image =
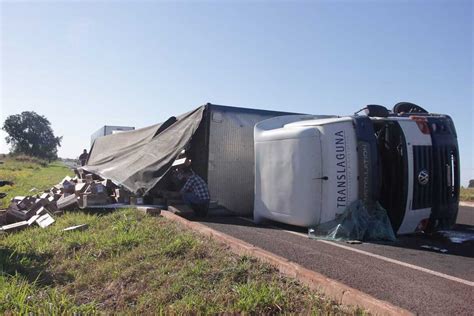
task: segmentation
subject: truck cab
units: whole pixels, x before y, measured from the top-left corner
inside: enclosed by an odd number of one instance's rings
[[[404,234],[427,228],[445,228],[455,224],[459,195],[459,160],[457,140],[453,122],[449,116],[429,113],[420,107],[409,103],[396,107],[392,113],[377,106],[367,106],[366,115],[336,116],[292,115],[273,118],[258,123],[254,130],[255,160],[255,186],[254,219],[258,223],[266,219],[304,227],[313,227],[333,220],[342,214],[353,201],[361,200],[369,207],[378,201],[387,212],[395,233]]]

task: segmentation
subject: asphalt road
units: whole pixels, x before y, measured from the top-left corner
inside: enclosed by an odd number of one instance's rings
[[[354,288],[361,290],[371,295],[422,315],[474,315],[474,208],[460,207],[457,224],[449,235],[437,234],[429,236],[425,235],[401,236],[396,242],[386,243],[365,243],[353,245],[342,242],[333,242],[308,239],[305,230],[275,223],[257,227],[249,219],[218,214],[201,221],[201,223],[286,258]],[[188,219],[195,220],[191,214]]]
[[[472,207],[460,206],[459,209],[458,213],[457,222],[459,224],[469,225],[474,226],[474,207]]]

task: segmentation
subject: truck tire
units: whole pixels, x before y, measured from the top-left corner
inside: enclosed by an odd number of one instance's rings
[[[393,107],[393,111],[395,114],[410,113],[429,113],[425,109],[420,106],[413,103],[407,102],[399,102]]]

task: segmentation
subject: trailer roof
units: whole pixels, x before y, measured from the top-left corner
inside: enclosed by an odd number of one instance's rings
[[[204,106],[212,110],[213,109],[218,109],[223,111],[232,112],[246,113],[253,114],[265,113],[265,114],[286,115],[301,114],[303,113],[288,112],[269,110],[251,108],[237,107],[224,105],[220,105],[209,103],[205,104]]]

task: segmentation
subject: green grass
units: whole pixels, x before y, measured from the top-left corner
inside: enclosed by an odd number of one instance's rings
[[[283,312],[298,313],[346,313],[351,312],[323,298],[293,280],[283,277],[272,267],[249,257],[238,257],[210,239],[183,230],[183,227],[165,219],[146,216],[132,209],[128,209],[102,215],[96,215],[73,212],[58,218],[55,224],[46,229],[33,228],[0,237],[0,264],[3,274],[0,278],[0,313],[24,313],[31,312],[39,314],[71,312],[142,313],[213,313],[236,312],[267,313]],[[82,232],[62,232],[63,228],[84,223],[89,224],[89,229]]]
[[[55,223],[46,229],[34,227],[14,233],[0,235],[0,314],[93,314],[97,313],[154,314],[204,314],[227,313],[267,314],[280,313],[343,314],[360,314],[360,310],[353,310],[337,305],[289,278],[284,277],[271,266],[250,257],[234,255],[223,246],[210,239],[189,231],[178,224],[161,217],[149,217],[133,209],[126,209],[106,214],[88,214],[81,212],[70,212],[57,218]],[[61,231],[65,227],[87,223],[90,227],[84,231]],[[30,181],[32,186],[36,186],[36,172]],[[61,168],[54,164],[47,168]]]
[[[474,201],[474,188],[461,188],[460,193],[460,201]]]
[[[16,196],[32,195],[50,188],[59,182],[67,175],[72,175],[71,170],[66,167],[60,162],[55,162],[48,164],[43,161],[35,159],[26,159],[26,157],[20,157],[20,160],[12,158],[6,158],[3,164],[0,164],[0,176],[1,180],[7,180],[12,181],[16,184],[13,186],[5,186],[0,188],[0,192],[4,192],[8,194],[8,196],[0,201],[0,208],[6,208],[9,204],[10,199]]]

